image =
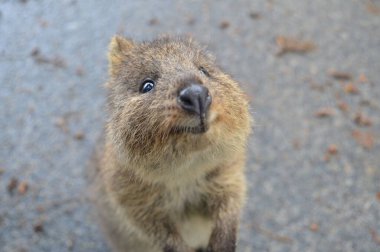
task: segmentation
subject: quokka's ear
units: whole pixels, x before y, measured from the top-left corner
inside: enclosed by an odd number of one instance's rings
[[[129,39],[121,37],[122,36],[114,36],[111,41],[109,45],[109,51],[108,55],[109,65],[109,70],[111,75],[116,75],[119,70],[121,66],[121,64],[125,58],[126,55],[135,45],[133,41]]]

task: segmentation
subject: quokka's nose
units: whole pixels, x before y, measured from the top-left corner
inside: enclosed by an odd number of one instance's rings
[[[208,89],[204,86],[199,84],[192,83],[181,90],[179,92],[177,100],[182,109],[188,112],[198,114],[201,118],[205,118],[212,101],[212,99]]]

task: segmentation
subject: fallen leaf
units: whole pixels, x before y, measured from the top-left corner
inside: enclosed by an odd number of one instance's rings
[[[66,68],[67,65],[65,61],[62,57],[58,56],[54,56],[53,58],[45,57],[47,56],[42,55],[39,48],[34,48],[31,53],[31,55],[37,64],[50,64],[58,68]]]
[[[301,144],[300,141],[301,140],[295,139],[293,141],[293,148],[296,149],[300,149]]]
[[[22,182],[18,185],[18,192],[23,195],[24,194],[28,191],[29,185],[28,186],[27,182],[24,181]]]
[[[41,213],[45,212],[45,208],[42,206],[40,205],[36,207],[36,210],[40,213]]]
[[[346,93],[353,94],[358,94],[359,92],[358,88],[352,83],[349,83],[344,86],[344,90]]]
[[[373,1],[369,1],[366,6],[368,12],[375,15],[380,15],[380,7],[376,5]]]
[[[330,70],[329,71],[329,75],[334,78],[340,80],[350,80],[352,79],[352,75],[350,73],[334,70],[336,69],[332,69]]]
[[[159,24],[159,20],[157,18],[153,18],[149,20],[149,25],[151,25],[151,26]]]
[[[80,67],[80,66],[76,68],[75,74],[80,77],[84,76],[85,72],[83,68],[84,67]]]
[[[74,135],[75,139],[79,140],[83,140],[85,136],[85,134],[81,131],[78,132]]]
[[[18,179],[14,178],[11,178],[11,179],[8,184],[7,187],[8,192],[11,194],[13,194],[13,191],[17,188],[18,184]]]
[[[309,84],[311,89],[321,92],[324,92],[327,85],[326,83],[326,85],[320,84],[310,78],[305,78],[305,82],[306,80]]]
[[[44,232],[44,229],[42,221],[38,221],[33,227],[34,232],[39,233],[40,233]]]
[[[65,61],[62,57],[58,56],[55,56],[51,61],[52,65],[58,68],[66,68],[67,66],[66,62]]]
[[[380,192],[377,192],[376,197],[379,202],[380,200]]]
[[[287,53],[307,53],[313,51],[316,47],[315,43],[311,41],[306,41],[295,38],[282,36],[277,36],[276,41],[278,48],[279,46],[279,50],[276,56],[280,56]]]
[[[362,75],[361,73],[358,79],[358,82],[363,83],[368,83],[369,81],[366,75],[362,73]]]
[[[57,119],[56,117],[54,124],[64,132],[67,133],[68,131],[67,121],[65,117],[58,117]]]
[[[310,83],[310,88],[317,91],[322,92],[326,91],[325,90],[325,86],[317,84],[313,84],[315,83],[311,84]]]
[[[44,28],[48,27],[49,25],[48,21],[41,19],[38,20],[41,27]]]
[[[326,162],[330,161],[331,157],[338,154],[338,148],[335,144],[331,144],[327,149],[325,154],[324,157],[324,161],[326,161]]]
[[[188,16],[187,23],[187,24],[191,26],[195,24],[196,23],[196,19],[195,18],[190,16],[189,18]]]
[[[336,155],[338,153],[338,149],[337,145],[333,144],[332,144],[328,147],[327,152],[331,155]]]
[[[363,115],[362,113],[358,112],[355,116],[354,121],[357,125],[362,126],[371,126],[372,124],[372,120],[368,117]]]
[[[342,111],[345,112],[347,112],[349,108],[347,103],[341,101],[337,103],[338,108]]]
[[[230,25],[231,24],[227,21],[222,21],[219,26],[219,28],[225,30],[223,29],[227,29]]]
[[[40,51],[38,47],[34,48],[31,52],[31,56],[34,57],[40,54]]]
[[[372,107],[375,106],[376,107],[372,102],[371,100],[364,99],[360,101],[360,105],[364,106],[368,106]]]
[[[261,18],[261,14],[257,12],[253,12],[253,11],[249,13],[249,16],[250,18],[255,20],[256,19],[260,19]]]
[[[373,241],[379,245],[380,245],[380,237],[376,231],[375,229],[370,229],[370,233]]]
[[[319,230],[319,225],[316,223],[311,223],[309,227],[310,230],[314,232],[320,231]]]
[[[334,110],[332,108],[328,107],[323,107],[325,108],[321,108],[315,112],[315,116],[318,117],[330,117],[334,115]]]
[[[358,130],[354,130],[352,133],[353,138],[355,139],[357,143],[363,147],[365,149],[369,150],[373,148],[374,146],[374,135],[368,132],[363,132]]]

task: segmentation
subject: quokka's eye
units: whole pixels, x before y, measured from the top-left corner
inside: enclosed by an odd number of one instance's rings
[[[210,77],[210,75],[208,71],[202,66],[201,65],[198,69],[205,75],[208,77]]]
[[[150,91],[154,88],[155,84],[154,80],[150,79],[145,79],[141,85],[140,90],[141,93],[146,93]]]

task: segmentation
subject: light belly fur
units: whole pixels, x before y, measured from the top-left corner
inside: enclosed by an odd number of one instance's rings
[[[206,248],[208,243],[214,224],[212,220],[203,216],[197,215],[193,215],[185,220],[180,222],[178,226],[179,231],[181,235],[184,240],[190,247],[195,248],[201,248],[199,247]]]

